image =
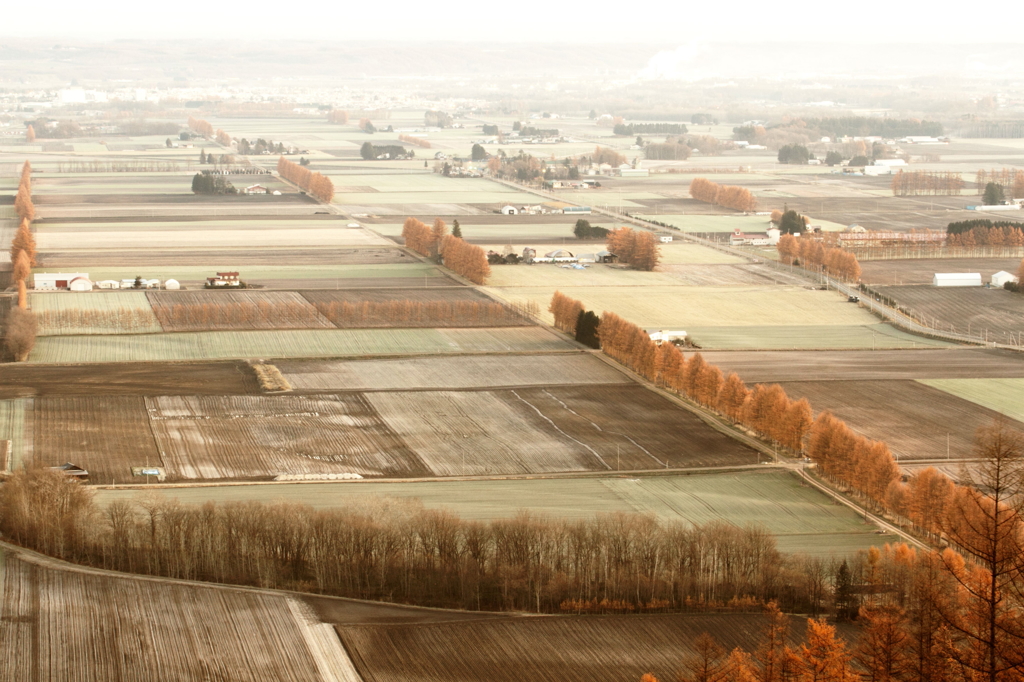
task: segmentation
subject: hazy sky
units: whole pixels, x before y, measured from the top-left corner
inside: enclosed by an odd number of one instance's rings
[[[626,3],[532,0],[509,2],[450,0],[443,2],[289,2],[255,0],[239,3],[172,4],[116,0],[84,3],[79,0],[52,0],[42,5],[23,2],[6,3],[0,37],[33,37],[105,40],[120,38],[218,38],[374,40],[395,39],[527,42],[533,41],[662,43],[798,40],[860,44],[1019,42],[1020,22],[1000,19],[1018,16],[1019,5],[1005,0],[994,0],[979,6],[909,2],[905,0],[869,0],[841,4],[804,0],[776,3],[748,0],[697,3],[658,0]]]

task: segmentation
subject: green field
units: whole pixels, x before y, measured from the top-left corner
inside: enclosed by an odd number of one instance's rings
[[[683,242],[675,242],[667,244],[660,244],[661,257],[660,262],[667,265],[680,264],[705,265],[747,263],[747,259],[719,251],[709,247]]]
[[[193,504],[247,500],[300,502],[318,508],[338,507],[382,497],[414,499],[431,508],[447,508],[467,519],[487,520],[511,517],[523,509],[559,518],[580,519],[604,513],[635,512],[654,514],[664,520],[702,524],[721,519],[737,525],[760,524],[779,537],[780,550],[818,554],[845,553],[895,540],[892,536],[874,534],[875,527],[865,523],[848,507],[833,504],[827,497],[804,485],[793,474],[775,470],[681,476],[677,475],[630,478],[622,477],[488,481],[315,483],[160,489],[160,494]],[[138,490],[101,490],[96,493],[100,505],[138,495]]]
[[[29,358],[32,363],[74,363],[164,361],[246,358],[337,357],[515,351],[558,351],[576,349],[575,345],[539,327],[518,327],[514,328],[478,329],[279,330],[271,331],[188,332],[166,334],[71,336],[45,337],[39,339]]]
[[[1015,378],[1005,379],[955,379],[919,380],[919,382],[990,409],[1017,420],[1024,421],[1024,379]]]

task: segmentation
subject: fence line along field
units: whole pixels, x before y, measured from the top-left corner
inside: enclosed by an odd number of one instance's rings
[[[506,328],[446,329],[373,329],[287,330],[222,332],[186,332],[167,334],[55,337],[40,338],[30,356],[31,362],[71,364],[75,363],[193,361],[245,358],[333,357],[493,352],[555,352],[579,349],[575,344],[540,327],[512,327]]]
[[[96,572],[0,548],[0,668],[9,682],[31,682],[35,680],[118,680],[140,682],[151,680],[257,682],[271,679],[286,682],[362,682],[332,626],[319,621],[312,609],[295,597],[253,590],[241,590]]]
[[[302,391],[357,390],[364,391],[434,389],[464,389],[514,386],[630,383],[625,375],[589,354],[533,355],[510,355],[504,354],[457,357],[433,357],[343,361],[285,361],[276,363],[294,389]]]
[[[351,473],[372,476],[416,476],[428,473],[415,452],[411,452],[358,393],[340,396],[322,396],[158,397],[147,400],[149,418],[169,479],[267,478],[283,474],[328,474]]]
[[[874,290],[892,299],[901,307],[910,309],[915,317],[927,324],[942,329],[980,336],[999,343],[1019,345],[1024,337],[1024,295],[1001,289],[992,289],[985,287],[935,287],[928,285],[878,286]]]

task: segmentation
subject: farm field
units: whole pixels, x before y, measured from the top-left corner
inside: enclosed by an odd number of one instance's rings
[[[185,244],[199,251],[212,248],[238,247],[257,248],[322,245],[327,247],[350,246],[383,246],[390,243],[378,235],[363,229],[336,227],[303,228],[295,227],[277,229],[261,227],[257,229],[191,229],[187,231],[151,229],[140,231],[76,231],[72,232],[40,230],[37,236],[38,247],[41,251],[74,249],[161,248],[179,249]]]
[[[475,223],[474,220],[484,216],[459,216],[460,228],[465,240],[473,244],[498,243],[504,244],[510,241],[521,244],[517,250],[519,252],[532,241],[553,245],[544,251],[552,250],[557,246],[573,250],[573,245],[579,242],[572,233],[575,221],[563,223],[545,223],[525,222],[517,216],[499,216],[504,220],[500,222]],[[402,222],[370,225],[374,230],[401,243]],[[428,216],[422,216],[429,225],[433,220]],[[548,220],[555,220],[558,216],[548,216]],[[452,221],[446,220],[450,230]],[[601,250],[595,245],[594,250]],[[584,243],[590,245],[589,241]]]
[[[970,378],[948,379],[919,379],[920,383],[978,405],[1020,422],[1024,422],[1024,378]]]
[[[116,291],[82,292],[31,293],[30,298],[31,306],[39,321],[39,332],[40,336],[62,335],[128,333],[151,333],[161,331],[161,326],[151,308],[144,292]]]
[[[0,400],[40,396],[147,395],[239,395],[260,392],[252,369],[246,362],[238,361],[189,363],[152,363],[142,362],[107,364],[100,363],[76,365],[0,364]]]
[[[297,329],[336,328],[333,324],[319,313],[300,293],[287,291],[203,291],[153,291],[146,294],[156,318],[164,331],[203,331],[225,329]],[[219,314],[218,310],[223,310],[226,314]]]
[[[911,285],[932,285],[934,273],[976,272],[982,274],[982,282],[988,282],[992,274],[1004,270],[1014,273],[1021,262],[1019,258],[951,258],[949,259],[904,259],[882,260],[861,260],[862,273],[861,280],[873,287]]]
[[[561,266],[555,263],[541,263],[532,265],[497,265],[491,267],[491,275],[487,281],[487,287],[557,287],[580,286],[633,286],[676,285],[680,283],[669,274],[658,272],[645,272],[629,269],[623,266],[594,263],[582,270]]]
[[[322,680],[361,682],[332,625],[321,623],[312,608],[301,600],[283,593],[204,586],[200,584],[123,576],[84,569],[16,550],[0,548],[0,668],[11,682],[29,682],[36,679],[172,680],[201,682],[212,679],[245,682],[270,679],[291,682]]]
[[[516,386],[631,383],[625,375],[590,354],[554,355],[491,355],[452,357],[432,357],[345,361],[279,361],[275,363],[296,391],[316,391],[349,390],[367,391],[492,388]]]
[[[641,327],[679,327],[688,331],[692,327],[858,326],[875,324],[878,320],[865,310],[848,303],[845,298],[834,293],[793,286],[767,286],[707,287],[667,286],[648,280],[647,286],[631,286],[623,284],[587,287],[581,278],[581,286],[556,284],[542,285],[538,274],[535,286],[501,286],[498,279],[489,286],[506,299],[536,301],[542,312],[542,318],[549,323],[553,320],[546,311],[556,287],[570,297],[581,300],[588,310],[616,312]],[[576,274],[589,275],[590,271],[564,270],[568,277]],[[652,274],[624,270],[631,277]],[[670,277],[662,273],[652,273],[656,277]],[[521,266],[510,269],[524,270]]]
[[[696,524],[720,519],[739,526],[762,525],[777,536],[780,551],[827,555],[834,544],[850,552],[893,541],[893,536],[874,534],[875,526],[867,524],[847,507],[833,504],[826,496],[803,484],[792,472],[762,468],[742,471],[703,473],[689,475],[617,476],[567,478],[401,482],[283,483],[268,486],[218,486],[195,488],[159,488],[159,494],[189,504],[265,499],[307,504],[319,509],[344,507],[382,497],[420,501],[426,508],[446,508],[466,519],[485,521],[513,517],[522,509],[556,518],[581,519],[617,512],[651,513],[665,521],[680,521]],[[116,500],[130,500],[140,492],[129,489],[100,489],[95,492],[97,502],[102,506]]]
[[[170,334],[43,337],[39,339],[29,359],[38,363],[61,363],[194,361],[245,358],[340,357],[352,356],[496,352],[553,352],[577,349],[575,344],[542,328],[534,327],[512,328],[434,329],[345,329],[220,332],[185,332]]]
[[[0,440],[11,440],[10,455],[4,466],[0,466],[0,471],[15,471],[24,464],[24,455],[26,443],[26,435],[31,442],[31,422],[26,426],[26,414],[31,416],[32,404],[31,399],[16,399],[12,400],[0,400]]]
[[[846,422],[854,431],[870,438],[886,442],[898,460],[937,459],[952,457],[968,457],[972,456],[974,434],[979,427],[989,425],[999,413],[917,381],[809,381],[781,383],[788,394],[795,398],[806,397],[816,411],[829,410]],[[1017,428],[1024,429],[1024,423],[1016,423]]]
[[[51,466],[62,464],[71,452],[96,483],[132,483],[131,467],[162,466],[168,480],[227,479],[266,479],[281,475],[334,474],[398,477],[510,474],[597,470],[686,468],[757,463],[757,453],[703,424],[696,416],[638,385],[610,385],[533,387],[484,391],[429,391],[257,396],[113,396],[36,398],[34,405],[34,462]]]
[[[1024,356],[1011,351],[987,348],[956,347],[937,350],[822,351],[811,353],[785,351],[767,352],[704,352],[705,359],[725,371],[734,371],[748,383],[761,382],[850,380],[855,381],[887,380],[999,378],[1007,377],[1024,378]]]
[[[893,299],[901,306],[910,309],[916,317],[938,328],[981,336],[995,342],[1016,345],[1020,344],[1020,334],[1024,334],[1024,296],[1002,289],[992,289],[984,287],[935,287],[928,285],[880,286],[874,287],[878,292]]]
[[[691,644],[701,632],[711,632],[727,651],[736,647],[751,648],[764,625],[761,615],[733,614],[697,615],[643,615],[489,619],[485,621],[412,625],[366,625],[338,626],[338,632],[364,682],[518,682],[525,679],[540,682],[589,682],[593,680],[638,680],[646,673],[654,673],[659,680],[675,680],[686,657],[696,654]],[[794,622],[794,631],[801,631],[800,625]]]
[[[685,329],[696,344],[703,349],[718,350],[826,350],[841,349],[856,350],[945,348],[955,346],[950,343],[916,336],[902,331],[888,324],[875,322],[857,325],[726,326],[703,326],[685,325]]]
[[[260,250],[228,249],[221,250],[209,249],[203,251],[203,260],[210,263],[233,263],[230,269],[239,269],[243,266],[278,266],[290,264],[322,269],[326,266],[358,265],[415,264],[414,260],[398,247],[310,248],[284,247],[273,249]],[[194,266],[196,261],[196,251],[177,249],[162,249],[158,251],[136,250],[101,250],[84,249],[72,252],[52,250],[38,255],[39,269],[59,270],[67,268],[81,268],[89,272],[91,268]]]
[[[138,275],[162,280],[177,279],[184,287],[201,288],[209,277],[220,271],[237,271],[241,273],[241,279],[249,283],[280,288],[292,288],[389,287],[459,286],[456,282],[441,271],[437,266],[409,259],[403,263],[380,264],[326,265],[267,265],[245,266],[228,259],[224,262],[205,265],[196,265],[192,264],[176,266],[106,266],[83,268],[93,281],[133,279]],[[33,272],[46,272],[46,269],[36,267]]]

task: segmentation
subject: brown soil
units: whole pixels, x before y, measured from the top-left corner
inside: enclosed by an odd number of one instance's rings
[[[259,394],[260,390],[252,370],[244,361],[199,363],[122,363],[75,365],[0,364],[0,399],[28,397],[69,396],[222,395]]]
[[[972,457],[974,434],[979,427],[988,425],[999,416],[996,412],[914,381],[831,381],[827,382],[795,382],[781,384],[792,398],[806,397],[816,411],[830,410],[857,432],[870,438],[886,442],[898,459],[938,459],[947,457],[947,433],[950,458]],[[1012,428],[1024,430],[1024,424],[1007,419]]]
[[[951,349],[860,351],[818,351],[814,352],[792,351],[723,351],[703,353],[704,358],[725,372],[734,371],[749,384],[790,381],[820,381],[937,379],[946,378],[1005,378],[1024,377],[1024,355],[1004,350],[976,348],[949,348]]]
[[[1005,344],[1018,345],[1024,337],[1024,295],[1001,289],[993,289],[982,287],[935,287],[928,285],[911,286],[882,286],[874,287],[876,291],[895,300],[899,305],[912,311],[913,315],[927,324],[944,330],[981,335],[989,340]]]
[[[862,281],[875,288],[882,286],[919,284],[931,286],[934,273],[981,272],[983,282],[987,282],[991,275],[1002,270],[1015,272],[1021,260],[1017,258],[956,258],[954,259],[904,259],[861,261]]]

